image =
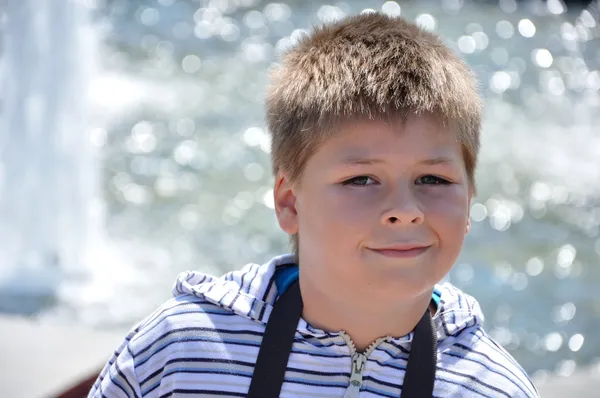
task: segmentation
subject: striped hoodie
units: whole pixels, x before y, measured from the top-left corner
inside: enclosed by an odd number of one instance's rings
[[[290,272],[291,256],[284,254],[263,265],[251,264],[217,278],[198,272],[187,272],[180,275],[173,289],[174,297],[133,328],[103,369],[87,398],[205,396],[242,397],[247,394],[262,337],[272,308],[294,271]],[[400,337],[379,338],[365,353],[357,353],[344,332],[327,332],[313,327],[300,318],[280,397],[400,397],[413,333]],[[539,397],[535,387],[519,364],[485,332],[482,326],[483,315],[476,300],[448,283],[436,285],[434,298],[438,306],[433,318],[438,337],[438,361],[433,395],[440,398],[461,397]],[[358,389],[350,387],[352,360],[358,355],[364,355],[365,360]]]

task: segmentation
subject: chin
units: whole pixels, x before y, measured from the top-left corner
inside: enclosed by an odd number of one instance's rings
[[[413,300],[425,294],[430,294],[429,292],[433,289],[433,285],[425,284],[414,284],[399,283],[395,284],[387,284],[389,285],[374,292],[378,300],[389,302],[400,302]]]
[[[379,269],[372,269],[370,273],[370,278],[376,286],[380,286],[382,290],[388,291],[396,295],[400,294],[410,297],[421,294],[433,288],[438,281],[442,279],[443,276],[438,279],[434,269],[427,273],[427,266],[423,265],[412,267],[408,267],[404,264],[394,266],[387,265],[384,267],[375,267]]]

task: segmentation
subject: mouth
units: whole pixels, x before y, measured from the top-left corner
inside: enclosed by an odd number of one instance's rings
[[[369,248],[369,250],[374,252],[385,257],[394,258],[413,258],[418,256],[428,250],[432,246],[408,245],[396,245],[398,246],[393,246],[378,248]]]

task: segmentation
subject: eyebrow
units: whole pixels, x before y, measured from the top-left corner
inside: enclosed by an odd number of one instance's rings
[[[374,158],[366,158],[354,156],[348,156],[350,157],[343,158],[342,161],[343,164],[356,165],[371,165],[385,163],[384,159]],[[454,160],[450,158],[442,156],[423,160],[418,163],[421,165],[428,165],[430,166],[442,164],[453,164]]]
[[[441,157],[432,158],[430,159],[426,159],[420,162],[420,164],[429,165],[448,164],[452,164],[454,163],[454,159],[446,157],[441,156]]]

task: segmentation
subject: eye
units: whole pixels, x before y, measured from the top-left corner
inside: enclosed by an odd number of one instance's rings
[[[451,184],[448,180],[432,175],[427,175],[420,177],[417,181],[418,186],[419,185],[447,185]]]
[[[357,176],[344,181],[342,183],[343,186],[363,186],[372,185],[377,182],[372,177],[366,176]]]

